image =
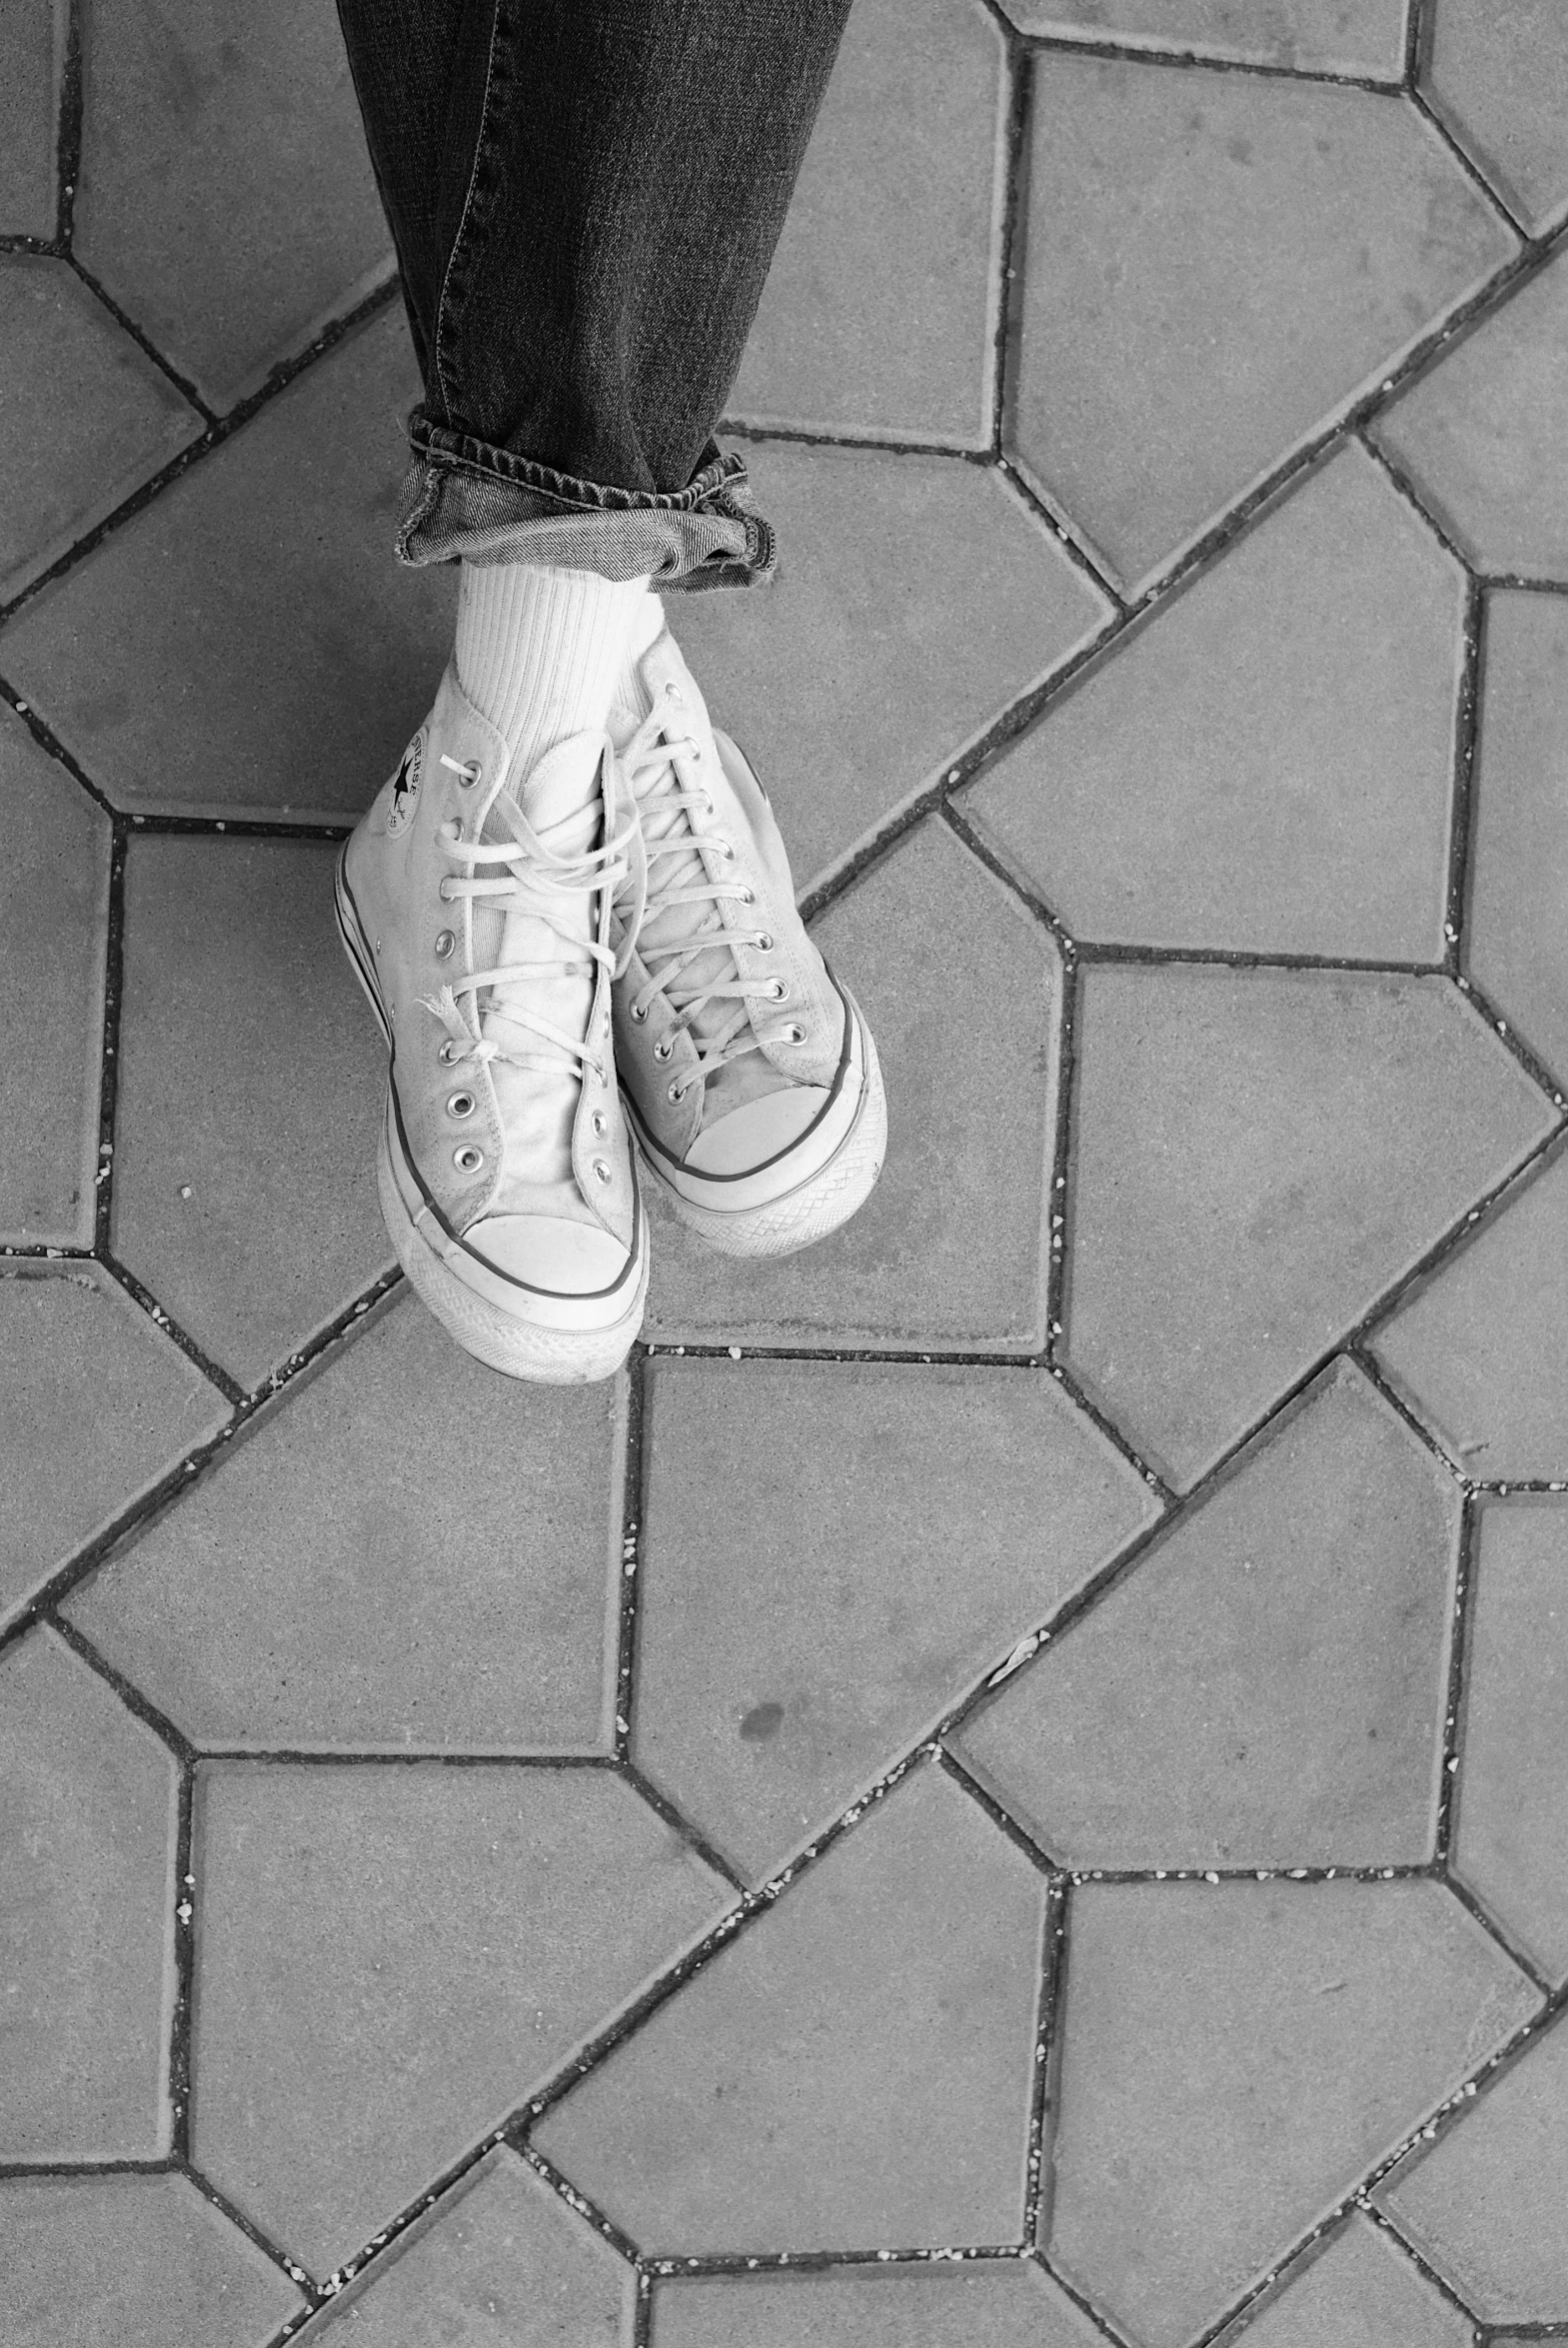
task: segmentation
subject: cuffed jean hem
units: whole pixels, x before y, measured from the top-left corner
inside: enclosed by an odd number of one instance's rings
[[[418,408],[408,421],[413,457],[404,485],[395,550],[402,563],[416,566],[459,559],[481,564],[526,563],[592,570],[615,582],[649,575],[657,589],[752,585],[771,577],[777,566],[777,541],[771,524],[742,505],[749,483],[744,461],[710,443],[705,462],[686,489],[670,494],[633,492],[578,479],[435,424]]]

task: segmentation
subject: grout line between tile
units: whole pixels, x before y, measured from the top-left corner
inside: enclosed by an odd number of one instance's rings
[[[46,2178],[81,2179],[116,2175],[157,2176],[180,2172],[181,2164],[171,2155],[141,2160],[128,2158],[74,2161],[54,2160],[26,2161],[0,2159],[0,2180],[20,2180]]]
[[[286,2274],[306,2296],[308,2305],[277,2337],[286,2337],[319,2309],[330,2295],[323,2292],[315,2279],[264,2232],[246,2212],[220,2189],[192,2159],[179,2164],[194,2187],[254,2244],[272,2263]]]
[[[1446,2303],[1470,2323],[1473,2337],[1480,2331],[1480,2320],[1458,2292],[1389,2216],[1377,2205],[1368,2205],[1362,2213],[1374,2227],[1391,2241]]]
[[[753,445],[781,444],[812,448],[840,449],[881,455],[935,458],[987,469],[996,463],[992,448],[939,441],[923,441],[891,430],[801,426],[724,415],[715,431]]]
[[[1536,242],[1528,228],[1484,171],[1445,114],[1418,80],[1412,80],[1405,94],[1409,102],[1434,131],[1466,178],[1527,249]]]
[[[1462,1466],[1448,1455],[1435,1434],[1416,1413],[1383,1368],[1364,1336],[1344,1349],[1347,1355],[1424,1450],[1466,1493],[1474,1488],[1474,1481]]]
[[[97,1148],[94,1174],[93,1250],[100,1257],[106,1256],[111,1240],[116,1116],[118,1103],[120,1039],[124,976],[124,890],[127,847],[124,832],[116,824],[111,835],[105,949]]]
[[[1173,44],[1155,49],[1106,37],[1080,37],[1064,32],[1020,33],[1022,44],[1036,55],[1084,56],[1116,63],[1242,75],[1254,78],[1354,89],[1385,99],[1403,95],[1400,81],[1329,68],[1280,64],[1265,60],[1209,55]]]
[[[647,1516],[647,1487],[651,1462],[649,1348],[640,1343],[635,1344],[627,1364],[626,1421],[622,1473],[622,1518],[618,1556],[618,1630],[614,1703],[615,1752],[620,1760],[629,1761],[635,1724],[637,1646],[644,1562],[643,1529]]]
[[[937,1748],[935,1767],[977,1805],[990,1821],[1036,1870],[1059,1884],[1066,1877],[1063,1867],[989,1791],[970,1771],[960,1758],[943,1743]]]
[[[71,1619],[51,1609],[44,1617],[52,1631],[106,1684],[132,1714],[155,1733],[184,1771],[189,1769],[195,1758],[195,1749],[182,1730],[112,1663],[89,1637],[80,1630]]]
[[[175,1839],[174,1904],[172,1920],[174,1989],[170,2019],[168,2081],[174,2153],[181,2161],[189,2161],[191,2149],[192,2033],[194,2002],[195,1918],[197,1883],[193,1857],[195,1766],[188,1757],[180,1763]]]
[[[1169,947],[1078,940],[1075,953],[1086,964],[1160,968],[1197,965],[1239,970],[1269,970],[1307,972],[1338,972],[1421,978],[1449,976],[1447,966],[1441,962],[1310,954],[1305,952],[1182,946]]]
[[[994,458],[1001,460],[1010,376],[1010,356],[1021,310],[1022,211],[1033,79],[1031,62],[1010,23],[998,11],[993,14],[1002,31],[1005,104],[1002,134],[1002,201],[995,264],[997,272],[996,311],[992,350],[991,449]]]
[[[636,2287],[630,2348],[652,2348],[653,2332],[652,2276],[641,2264],[636,2269]]]
[[[1406,0],[1402,86],[1408,92],[1413,89],[1425,68],[1428,39],[1425,0]]]
[[[691,1822],[657,1783],[648,1777],[639,1764],[623,1756],[616,1764],[620,1773],[655,1813],[668,1824],[699,1858],[743,1899],[751,1897],[752,1887],[727,1857]]]
[[[67,0],[64,41],[61,53],[55,164],[56,178],[56,209],[55,248],[63,257],[70,257],[73,242],[75,198],[80,176],[84,98],[82,16],[83,0]]]
[[[64,769],[84,792],[111,820],[117,828],[124,821],[105,793],[91,779],[74,756],[46,724],[32,705],[8,679],[0,674],[0,697],[27,728],[39,748]]]
[[[1554,1985],[1509,1930],[1479,1898],[1449,1864],[1445,1868],[1442,1878],[1448,1891],[1465,1909],[1509,1959],[1528,1979],[1543,1999],[1550,2000],[1554,1997]]]
[[[95,1245],[95,1257],[172,1343],[181,1350],[234,1408],[239,1409],[247,1400],[245,1389],[222,1366],[212,1359],[192,1336],[174,1319],[143,1282],[122,1263],[105,1237]]]
[[[1065,559],[1111,604],[1114,614],[1125,617],[1132,607],[1081,528],[1066,511],[1027,478],[1004,446],[997,453],[996,466],[1008,485],[1051,535]]]
[[[134,342],[151,363],[210,430],[218,423],[218,414],[204,399],[193,382],[170,361],[133,317],[125,310],[73,250],[68,254],[68,264],[79,280],[125,335]]]
[[[1350,436],[1361,450],[1381,472],[1391,487],[1414,512],[1421,523],[1438,541],[1453,561],[1459,565],[1469,583],[1484,584],[1483,575],[1403,465],[1366,426],[1361,426]]]
[[[820,2273],[876,2266],[923,2266],[980,2262],[1021,2264],[1030,2254],[1022,2244],[965,2244],[942,2246],[901,2246],[870,2249],[817,2249],[746,2252],[686,2256],[670,2253],[644,2252],[641,2265],[656,2279],[743,2277],[752,2273],[795,2272]]]
[[[1070,1900],[1064,1883],[1057,1878],[1047,1884],[1043,1905],[1034,2062],[1025,2165],[1022,2239],[1027,2246],[1043,2242],[1049,2226],[1053,2157],[1052,2128],[1058,2097],[1060,2054],[1059,2019],[1063,2002]]]
[[[1461,974],[1453,981],[1456,987],[1540,1090],[1545,1093],[1559,1112],[1568,1111],[1568,1099],[1555,1073],[1542,1062],[1529,1045],[1500,1014],[1490,998],[1471,977]]]
[[[508,2141],[534,2172],[559,2198],[589,2222],[602,2237],[630,2264],[641,2271],[639,2246],[601,2208],[586,2196],[533,2144],[509,2134]]]
[[[1466,585],[1459,670],[1455,700],[1448,872],[1445,911],[1446,968],[1451,976],[1459,975],[1465,946],[1472,875],[1474,777],[1481,699],[1484,686],[1486,607],[1480,586],[1471,578]]]
[[[0,257],[18,256],[48,258],[62,258],[57,238],[45,238],[25,232],[0,232]]]
[[[1032,2254],[1033,2261],[1050,2279],[1057,2288],[1114,2348],[1134,2348],[1134,2343],[1086,2297],[1079,2287],[1053,2262],[1043,2247],[1036,2247]]]

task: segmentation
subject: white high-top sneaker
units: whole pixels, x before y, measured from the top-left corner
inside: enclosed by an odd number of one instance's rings
[[[785,1254],[825,1235],[854,1213],[876,1182],[885,1149],[885,1102],[873,1041],[855,1002],[830,973],[797,916],[786,854],[765,793],[735,743],[712,727],[705,702],[668,630],[638,664],[651,712],[621,749],[621,772],[641,818],[632,872],[616,892],[616,1049],[628,1114],[644,1158],[678,1214],[718,1248],[737,1255]]]
[[[449,667],[431,716],[345,847],[338,869],[337,912],[344,943],[389,1044],[389,1085],[378,1167],[380,1204],[401,1265],[424,1300],[464,1348],[508,1374],[559,1383],[606,1377],[621,1364],[641,1325],[648,1274],[647,1231],[615,1077],[611,1037],[612,899],[635,827],[627,810],[618,840],[614,757],[608,737],[582,734],[551,749],[526,775],[515,774],[509,744],[469,701]]]

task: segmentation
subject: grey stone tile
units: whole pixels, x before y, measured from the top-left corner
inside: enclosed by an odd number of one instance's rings
[[[1046,1199],[1054,1116],[1061,967],[1050,934],[937,822],[928,822],[829,912],[813,931],[836,973],[853,992],[875,1035],[889,1103],[889,1151],[876,1191],[847,1226],[807,1252],[768,1262],[719,1258],[654,1201],[655,1260],[646,1333],[651,1338],[709,1336],[920,1346],[1036,1346],[1042,1339]]]
[[[1447,1890],[1433,1881],[1291,1881],[1082,1886],[1072,1894],[1050,2249],[1055,2264],[1145,2348],[1179,2348],[1266,2273],[1526,2018],[1539,2001],[1527,1982]]]
[[[376,1199],[374,1167],[384,1088],[385,1053],[342,954],[331,918],[332,843],[202,837],[135,839],[127,865],[124,985],[112,1239],[118,1254],[210,1355],[249,1388],[393,1262]]]
[[[1307,71],[1337,71],[1397,83],[1403,72],[1405,5],[1397,0],[1273,0],[1264,8],[1243,0],[1001,0],[1012,21],[1025,33],[1087,40]]]
[[[63,52],[66,10],[62,0],[0,0],[0,52],[6,57],[6,74],[0,85],[0,233],[52,237],[56,226],[56,122],[59,70]]]
[[[451,644],[455,580],[440,568],[399,570],[392,553],[393,522],[405,461],[399,419],[418,391],[402,314],[387,310],[356,332],[58,582],[44,589],[0,636],[0,665],[115,803],[130,808],[272,818],[354,817],[369,803],[427,709]]]
[[[1256,75],[1052,55],[1038,62],[1030,164],[1024,298],[1011,440],[1030,473],[1058,498],[1131,587],[1147,581],[1299,443],[1385,374],[1394,360],[1510,257],[1517,246],[1427,124],[1403,102],[1365,91]]]
[[[1568,896],[1568,792],[1564,786],[1563,745],[1568,736],[1568,599],[1497,591],[1488,599],[1482,719],[1477,754],[1471,893],[1466,944],[1468,970],[1568,1087],[1568,930],[1561,913]]]
[[[1425,79],[1428,91],[1525,226],[1536,236],[1557,222],[1568,208],[1568,24],[1552,0],[1507,0],[1504,6],[1483,6],[1480,0],[1444,0],[1433,21]]]
[[[0,448],[0,602],[16,594],[202,431],[200,419],[63,261],[16,254],[0,259],[0,342],[7,354],[5,433]]]
[[[6,1992],[0,2008],[0,2160],[51,2161],[157,2158],[168,2149],[166,1978],[171,1960],[175,1766],[168,1749],[52,1631],[40,1627],[0,1657],[0,1781],[7,1787],[0,1823],[0,1944]]]
[[[762,1880],[932,1726],[958,1695],[1157,1513],[1147,1488],[1045,1372],[861,1363],[661,1361],[654,1374],[635,1732],[637,1759],[742,1871]]]
[[[1259,2315],[1221,2336],[1219,2348],[1473,2348],[1474,2328],[1431,2284],[1383,2231],[1358,2213],[1303,2265],[1295,2270],[1281,2294],[1269,2300]]]
[[[465,2348],[621,2348],[631,2340],[636,2297],[636,2275],[614,2250],[513,2152],[499,2146],[298,2336],[302,2347],[350,2340],[355,2348],[433,2348],[437,2341]]]
[[[1276,1867],[1411,1864],[1429,1857],[1435,1828],[1459,1514],[1457,1487],[1356,1369],[1339,1362],[1227,1480],[957,1733],[959,1756],[1061,1862],[1077,1867]]]
[[[1396,2223],[1485,2321],[1568,2322],[1568,2232],[1561,2220],[1568,2194],[1568,2030],[1559,2018],[1550,2033],[1540,2037],[1478,2096],[1462,2118],[1430,2148],[1422,2146],[1395,2170],[1378,2194]]]
[[[980,448],[990,444],[1001,197],[998,145],[1003,133],[1003,43],[995,22],[975,0],[860,0],[850,15],[731,400],[729,413],[755,422],[865,433]]]
[[[1348,447],[1048,712],[966,795],[968,812],[1076,937],[1104,941],[1436,962],[1442,959],[1463,574],[1370,459]]]
[[[1103,2348],[1104,2336],[1033,2262],[986,2261],[810,2270],[785,2278],[765,2274],[656,2281],[653,2305],[652,2348]]]
[[[1568,1981],[1568,1786],[1561,1760],[1568,1747],[1568,1502],[1533,1497],[1504,1503],[1490,1499],[1482,1509],[1476,1591],[1467,1666],[1460,1802],[1454,1861],[1461,1875],[1549,1979]]]
[[[390,243],[365,148],[345,54],[334,16],[299,0],[281,0],[255,15],[216,13],[200,0],[167,0],[154,12],[92,6],[85,24],[83,154],[76,208],[75,249],[211,405],[223,410],[259,386],[273,365],[307,345],[330,319],[349,310],[392,265]]]
[[[660,2254],[953,2245],[1015,2241],[1019,2224],[1042,1921],[1042,1879],[964,1794],[930,1766],[896,1788],[748,1932],[701,1969],[535,2127],[538,2147],[647,2251]]]
[[[1527,1184],[1401,1306],[1374,1338],[1374,1350],[1391,1377],[1466,1473],[1490,1481],[1568,1476],[1568,1159],[1559,1157]]]
[[[216,1390],[97,1266],[81,1262],[46,1270],[36,1262],[13,1262],[0,1273],[0,1419],[7,1433],[0,1455],[0,1619],[26,1601],[55,1570],[222,1425],[229,1412]]]
[[[1550,1129],[1548,1103],[1446,981],[1367,974],[1189,967],[1089,966],[1082,986],[1065,1346],[1073,1365],[1116,1417],[1184,1483],[1192,1481],[1402,1273]]]
[[[998,473],[946,458],[861,450],[759,445],[746,450],[759,506],[779,528],[783,547],[780,581],[762,594],[670,596],[665,607],[719,723],[741,741],[776,806],[801,891],[839,865],[895,812],[924,790],[1018,698],[1064,663],[1109,618],[1109,607]]]
[[[70,1599],[71,1619],[199,1745],[262,1749],[540,1751],[609,1748],[620,1519],[614,1510],[615,1388],[536,1388],[498,1377],[457,1349],[415,1298],[405,1296],[233,1446],[210,1476]]]
[[[1568,580],[1568,469],[1561,456],[1568,429],[1568,375],[1560,360],[1568,335],[1568,260],[1562,259],[1527,280],[1376,421],[1376,438],[1411,474],[1431,510],[1485,572]]]
[[[8,1243],[88,1244],[93,1236],[110,847],[109,822],[68,775],[36,745],[20,720],[0,704],[0,801],[8,852],[0,879],[0,1019],[7,1041],[4,1081],[5,1118],[0,1123],[0,1233]]]
[[[192,2154],[203,2171],[310,2270],[323,2275],[361,2248],[467,2148],[492,2129],[727,1905],[726,1887],[616,1774],[599,1768],[223,1763],[204,1766],[199,1781],[194,1869],[199,1883]]]
[[[8,2308],[8,2348],[268,2348],[279,2326],[303,2308],[303,2298],[283,2272],[183,2176],[116,2174],[98,2176],[0,2178],[0,2300]]]

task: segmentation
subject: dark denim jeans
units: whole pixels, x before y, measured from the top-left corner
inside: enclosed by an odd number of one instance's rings
[[[404,561],[527,561],[590,568],[616,580],[651,573],[661,587],[744,583],[768,575],[776,560],[773,529],[749,507],[744,461],[720,451],[713,435],[743,352],[848,8],[848,0],[338,0],[375,171],[393,232],[426,397],[409,422],[413,453],[397,538]]]

